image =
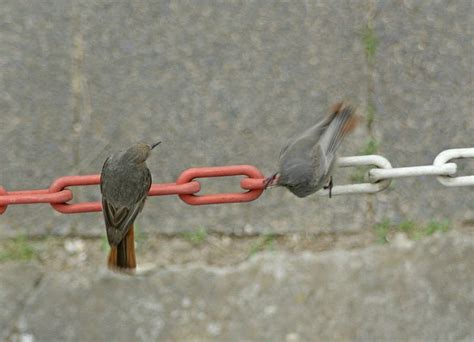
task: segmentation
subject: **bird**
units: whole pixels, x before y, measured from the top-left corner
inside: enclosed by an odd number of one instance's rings
[[[147,159],[153,149],[162,142],[152,144],[138,143],[125,150],[110,155],[104,162],[101,173],[100,189],[102,196],[102,205],[107,237],[110,248],[108,259],[108,267],[115,271],[133,272],[136,267],[136,261],[134,241],[134,222],[137,216],[143,209],[152,181],[151,173],[146,164]]]
[[[343,138],[355,129],[359,120],[352,106],[339,102],[333,106],[329,115],[319,122],[302,133],[290,138],[283,146],[280,153],[279,160],[278,171],[264,180],[264,188],[270,186],[282,186],[287,188],[291,192],[298,197],[303,198],[312,194],[323,188],[329,189],[329,197],[331,198],[333,185],[332,174],[334,170],[336,158],[336,152],[342,142]]]

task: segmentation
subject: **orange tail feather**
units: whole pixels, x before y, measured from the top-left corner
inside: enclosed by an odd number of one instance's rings
[[[353,107],[349,106],[345,106],[343,102],[342,102],[335,104],[332,108],[332,112],[334,116],[339,115],[343,115],[347,113],[349,116],[345,121],[341,130],[344,136],[352,132],[356,127],[361,119],[356,113],[355,109]]]
[[[132,224],[127,233],[122,241],[115,247],[111,247],[110,252],[108,258],[108,267],[111,269],[120,269],[124,270],[131,269],[136,269],[135,241],[134,243],[134,228]]]
[[[112,269],[117,267],[117,247],[112,246],[111,245],[110,250],[108,257],[108,267]]]
[[[353,114],[346,124],[344,126],[342,129],[343,134],[346,135],[350,133],[356,128],[360,121],[360,117],[355,114]]]

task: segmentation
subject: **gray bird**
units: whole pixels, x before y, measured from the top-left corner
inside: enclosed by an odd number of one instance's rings
[[[290,139],[287,142],[283,147],[280,153],[278,172],[265,180],[265,187],[271,185],[284,186],[294,194],[299,197],[305,197],[314,193],[323,188],[329,188],[329,195],[331,198],[332,180],[332,173],[335,165],[336,157],[336,152],[345,136],[351,132],[357,124],[357,118],[355,114],[355,110],[350,106],[346,106],[342,103],[338,103],[333,108],[330,115],[301,134]]]
[[[152,183],[151,175],[146,163],[152,149],[161,143],[159,142],[151,145],[140,143],[134,145],[128,149],[111,155],[106,160],[102,168],[100,188],[102,195],[102,203],[108,241],[111,248],[108,259],[108,266],[113,269],[132,270],[136,268],[136,262],[134,242],[134,229],[133,224],[137,216],[143,209],[147,195]]]

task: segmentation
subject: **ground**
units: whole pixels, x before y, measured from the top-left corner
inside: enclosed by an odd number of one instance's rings
[[[216,266],[226,266],[239,264],[258,252],[267,251],[281,251],[296,253],[307,251],[312,252],[317,252],[335,249],[354,249],[366,247],[375,244],[385,243],[392,239],[396,233],[404,233],[409,238],[419,239],[436,231],[424,232],[417,235],[415,226],[409,232],[405,227],[411,225],[408,221],[394,227],[387,223],[382,223],[364,231],[350,234],[324,233],[317,234],[309,233],[298,233],[286,235],[269,234],[245,236],[227,235],[219,233],[208,233],[204,230],[200,229],[193,233],[184,233],[176,235],[158,234],[154,235],[142,233],[137,229],[136,236],[136,247],[138,264],[151,263],[159,267],[191,263],[201,263]],[[73,269],[79,267],[105,264],[108,249],[108,245],[105,236],[101,238],[62,237],[54,237],[31,239],[21,238],[0,240],[0,261],[15,260],[35,260],[49,269],[57,271]],[[457,226],[452,230],[468,232],[473,228],[469,226]]]
[[[383,225],[364,234],[338,235],[333,234],[276,236],[270,235],[243,237],[208,234],[204,231],[176,236],[146,236],[138,234],[137,249],[139,267],[135,276],[115,273],[106,269],[105,262],[107,251],[105,239],[51,238],[34,240],[18,239],[0,242],[0,303],[3,309],[0,315],[1,339],[13,341],[99,341],[105,340],[132,341],[242,341],[387,340],[471,340],[474,336],[472,321],[474,317],[473,269],[474,251],[473,227],[452,227],[446,231],[443,225],[429,225],[417,230],[406,222],[402,227]]]

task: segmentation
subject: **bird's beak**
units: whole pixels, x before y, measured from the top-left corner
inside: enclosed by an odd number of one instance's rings
[[[159,141],[155,143],[151,145],[150,146],[151,151],[153,149],[161,143],[161,141]]]

